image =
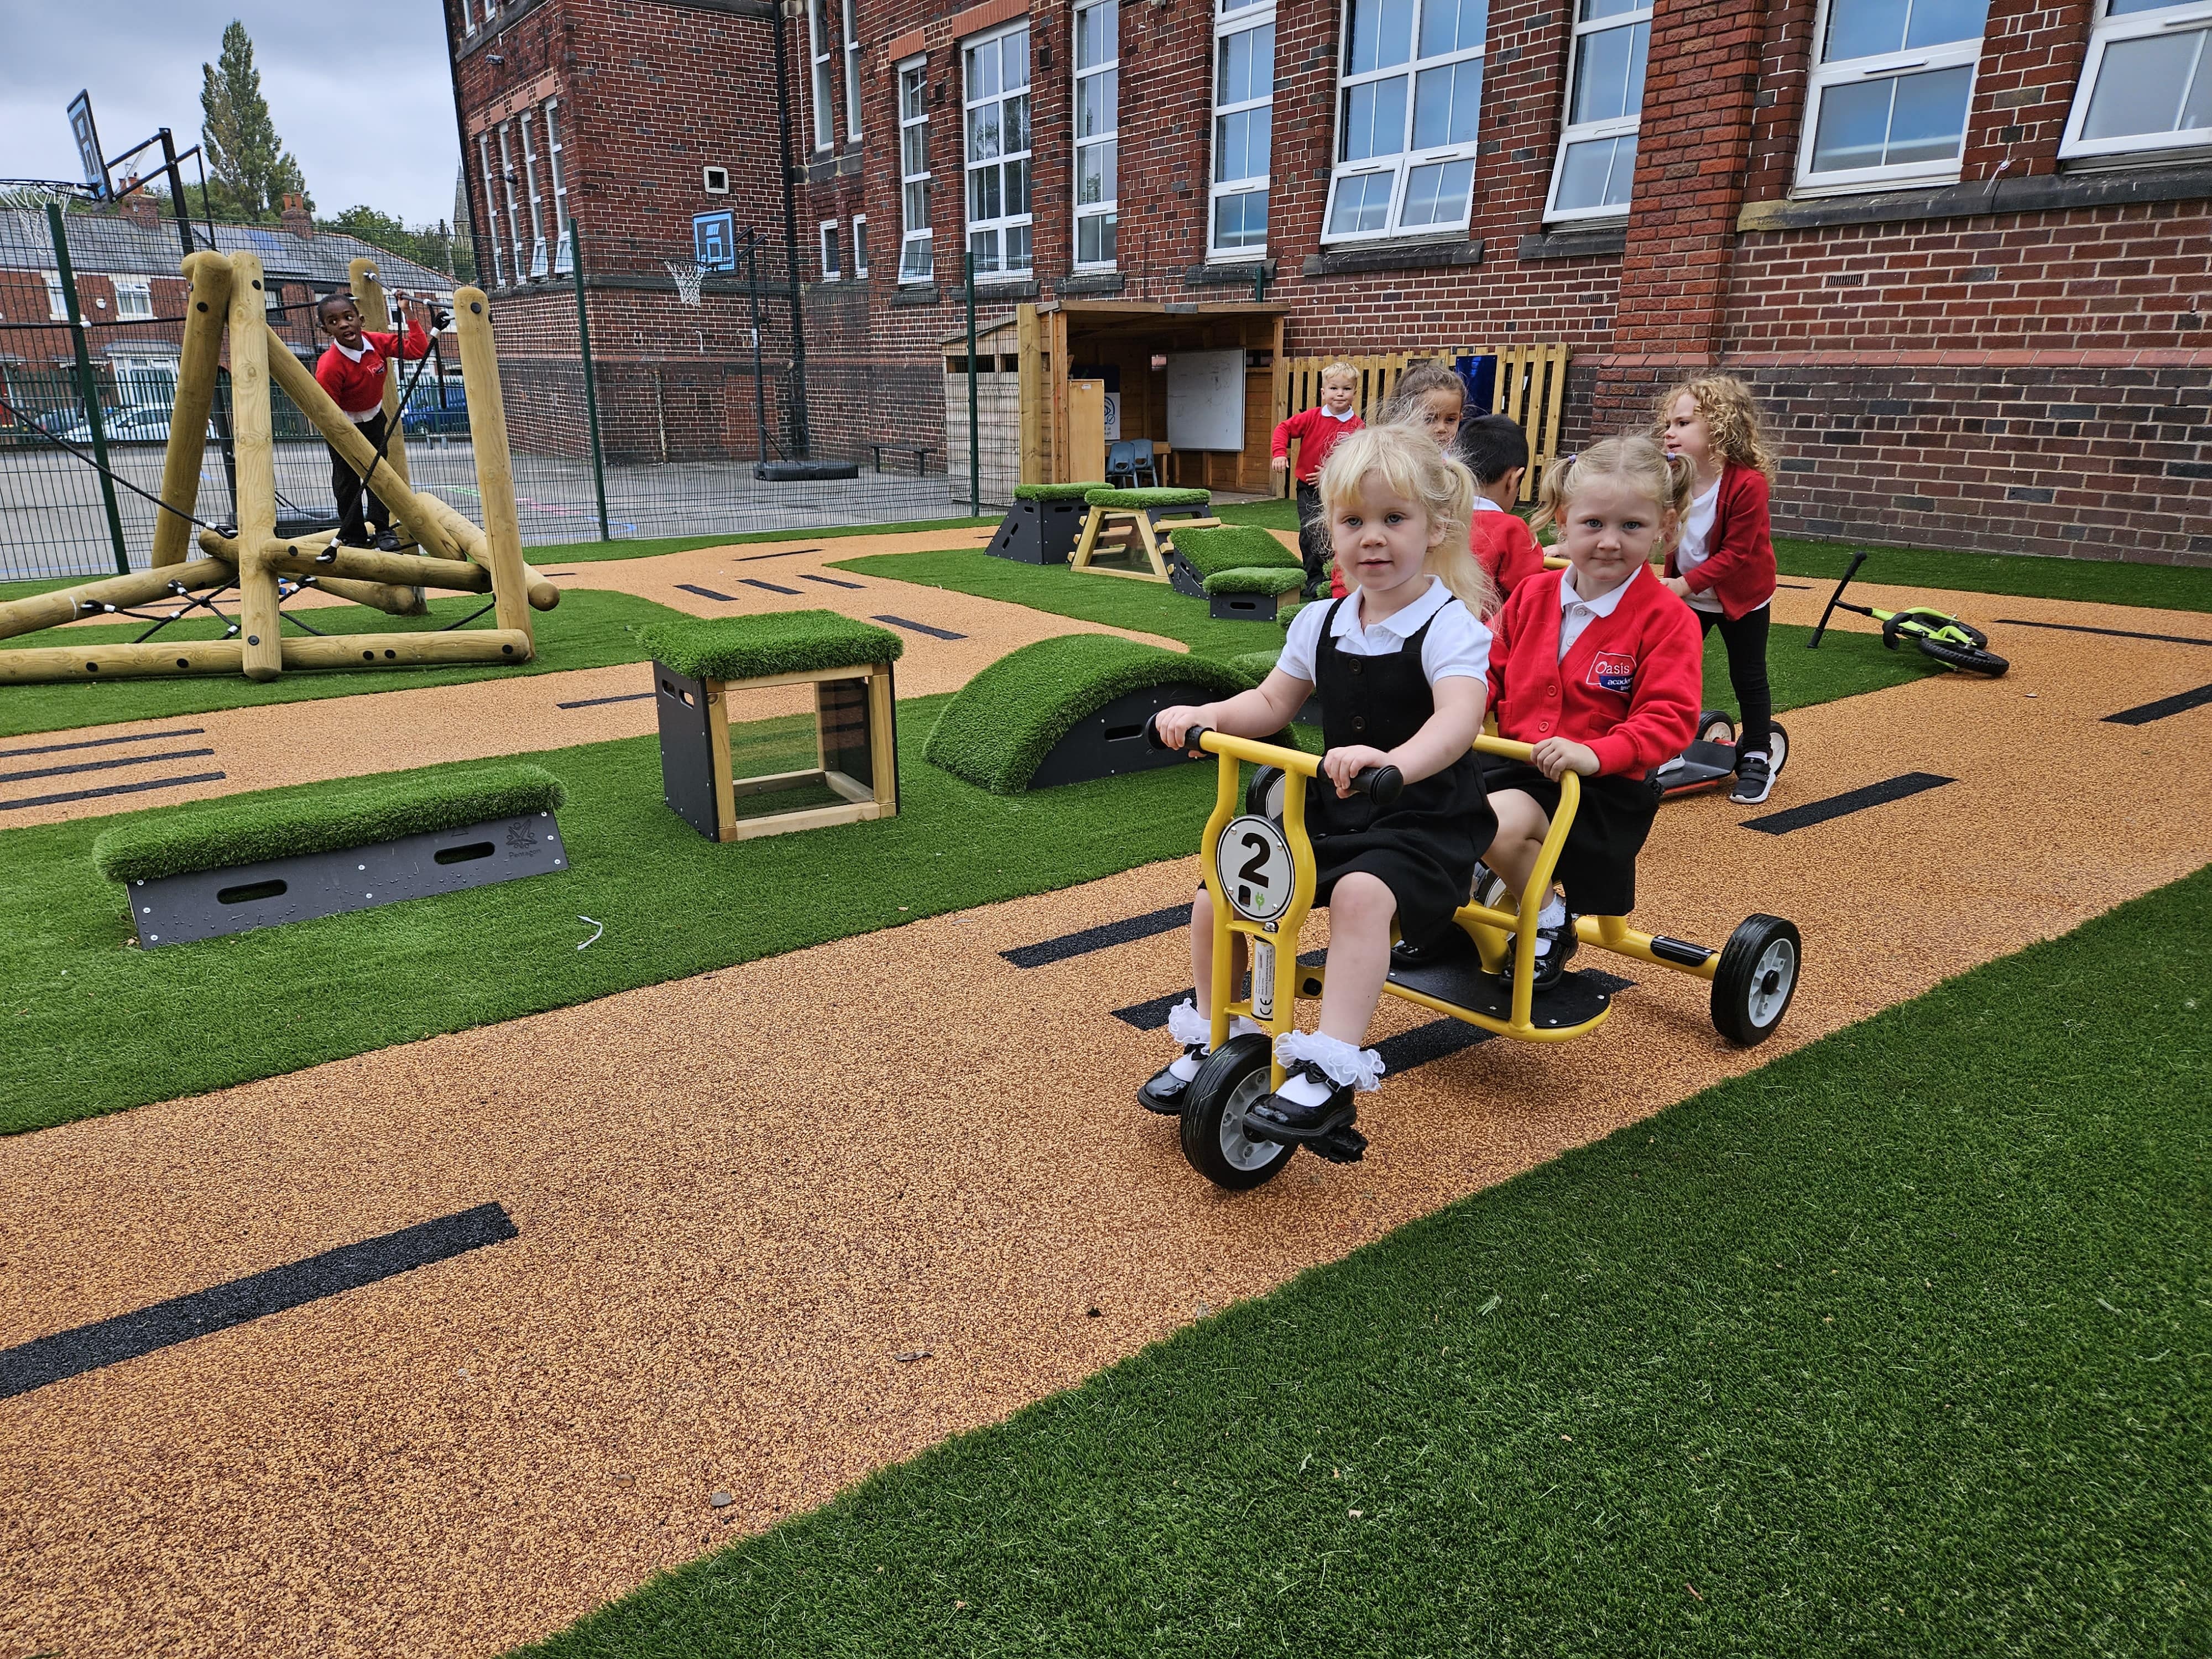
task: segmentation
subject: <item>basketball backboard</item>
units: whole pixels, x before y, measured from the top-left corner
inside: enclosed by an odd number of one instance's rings
[[[68,118],[79,151],[85,182],[104,199],[109,192],[107,172],[87,89],[82,90],[68,106]]]

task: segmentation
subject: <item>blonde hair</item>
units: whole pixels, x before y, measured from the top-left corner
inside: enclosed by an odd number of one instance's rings
[[[1355,366],[1343,360],[1335,360],[1322,365],[1316,384],[1325,386],[1331,379],[1340,377],[1346,378],[1352,381],[1356,393],[1359,382],[1359,371]]]
[[[1466,385],[1455,371],[1443,362],[1431,361],[1410,368],[1399,380],[1381,417],[1384,423],[1414,422],[1422,418],[1421,401],[1434,392],[1450,391],[1459,398],[1463,415],[1466,408]]]
[[[1577,453],[1563,458],[1544,471],[1537,507],[1528,521],[1536,532],[1564,521],[1568,504],[1578,490],[1601,480],[1615,480],[1641,492],[1657,514],[1674,514],[1678,528],[1691,503],[1695,471],[1686,456],[1668,454],[1657,441],[1639,433],[1606,439]]]
[[[1472,556],[1468,530],[1476,489],[1469,471],[1417,427],[1388,424],[1364,428],[1332,447],[1316,481],[1329,522],[1340,503],[1356,498],[1367,477],[1376,475],[1390,492],[1421,504],[1433,535],[1423,567],[1480,618],[1494,608],[1498,598],[1490,576]],[[1441,540],[1432,538],[1440,526]]]
[[[1757,403],[1747,384],[1735,376],[1704,374],[1679,382],[1666,392],[1656,404],[1652,428],[1653,438],[1662,440],[1674,404],[1680,396],[1689,395],[1711,434],[1715,453],[1724,462],[1753,468],[1771,481],[1775,471],[1775,461]]]

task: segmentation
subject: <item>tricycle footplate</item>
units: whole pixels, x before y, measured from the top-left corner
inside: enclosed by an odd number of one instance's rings
[[[1485,971],[1472,951],[1446,961],[1413,967],[1394,964],[1387,982],[1452,1006],[1505,1023],[1511,1019],[1511,993],[1495,975]],[[1570,970],[1553,988],[1538,993],[1532,1000],[1531,1024],[1542,1030],[1584,1025],[1602,1015],[1609,1006],[1611,994],[1623,983],[1607,974]]]

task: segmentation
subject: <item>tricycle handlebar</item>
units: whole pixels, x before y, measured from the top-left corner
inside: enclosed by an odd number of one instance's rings
[[[1269,765],[1310,778],[1320,776],[1320,758],[1305,751],[1231,736],[1202,726],[1194,726],[1187,731],[1183,748],[1193,754],[1200,750]],[[1362,770],[1352,779],[1352,793],[1366,796],[1377,805],[1386,808],[1397,803],[1405,787],[1404,775],[1397,767],[1386,766]],[[1143,729],[1148,747],[1165,749],[1152,718],[1148,718]]]

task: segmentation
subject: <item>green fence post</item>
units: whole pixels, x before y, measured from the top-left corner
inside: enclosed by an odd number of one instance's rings
[[[980,516],[980,428],[976,354],[977,347],[974,252],[970,251],[963,254],[967,339],[967,368],[971,482],[970,517]]]
[[[569,249],[578,314],[578,331],[599,525],[602,541],[611,540],[607,505],[599,414],[596,398],[595,374],[589,337],[586,288],[578,229],[572,217],[568,228]]]
[[[94,456],[99,468],[100,482],[117,573],[130,574],[131,567],[114,487],[108,471],[109,463],[97,382],[94,374],[59,204],[47,204],[50,230],[73,342],[79,395],[86,413]]]

